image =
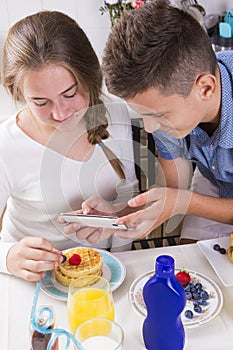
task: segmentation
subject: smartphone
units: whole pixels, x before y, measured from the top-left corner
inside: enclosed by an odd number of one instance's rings
[[[100,227],[121,230],[132,230],[132,228],[128,228],[125,224],[117,225],[115,220],[119,218],[117,217],[111,216],[91,215],[80,214],[66,213],[61,213],[59,216],[63,218],[67,223],[72,223],[77,222],[81,224],[83,226],[96,227]]]

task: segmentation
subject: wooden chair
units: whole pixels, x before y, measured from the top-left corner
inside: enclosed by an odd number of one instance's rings
[[[131,120],[132,124],[132,133],[134,150],[135,168],[136,175],[139,182],[139,189],[140,193],[143,193],[156,183],[157,154],[154,139],[152,134],[148,133],[147,134],[143,128],[142,121],[139,117]],[[175,245],[179,243],[180,231],[180,227],[170,234],[166,234],[165,230],[166,224],[162,224],[160,227],[150,233],[146,238],[139,240],[135,240],[133,243],[132,249],[146,249],[154,247],[160,247],[166,245]]]
[[[132,132],[134,153],[135,165],[135,170],[137,178],[139,182],[139,190],[141,193],[145,191],[155,183],[156,179],[156,161],[157,163],[156,154],[156,150],[154,140],[152,134],[146,133],[142,126],[142,122],[140,118],[131,119],[132,125]]]
[[[0,232],[2,228],[2,222],[5,211],[6,208],[5,208],[1,216],[0,217]]]

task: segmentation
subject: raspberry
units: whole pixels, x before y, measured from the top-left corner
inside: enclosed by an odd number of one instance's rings
[[[80,255],[76,254],[73,254],[69,259],[69,261],[70,265],[74,265],[77,266],[81,263],[81,259]]]

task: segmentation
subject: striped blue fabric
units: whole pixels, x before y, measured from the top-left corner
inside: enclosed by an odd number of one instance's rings
[[[201,173],[219,188],[219,196],[223,198],[233,198],[233,51],[223,51],[216,54],[220,70],[222,90],[222,100],[220,124],[211,137],[198,126],[190,133],[190,140],[189,151],[186,139],[175,139],[163,132],[156,130],[153,134],[158,152],[160,156],[166,159],[174,159],[180,157],[192,160],[197,166]]]

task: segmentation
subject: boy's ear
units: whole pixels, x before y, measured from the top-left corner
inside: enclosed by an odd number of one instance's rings
[[[216,89],[217,81],[215,76],[211,74],[202,74],[198,76],[195,82],[195,85],[198,90],[199,96],[200,94],[201,99],[208,99],[214,95]]]

